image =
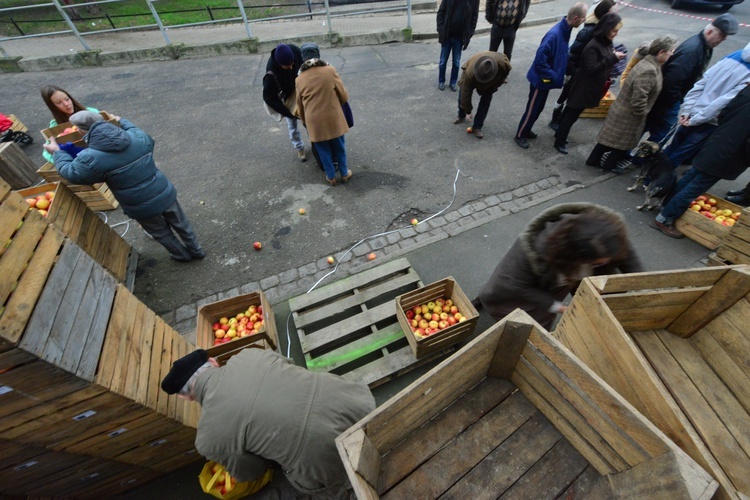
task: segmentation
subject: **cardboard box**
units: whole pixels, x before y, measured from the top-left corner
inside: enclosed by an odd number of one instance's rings
[[[710,498],[718,486],[716,481],[643,416],[521,310],[517,309],[337,437],[336,446],[358,499],[403,498]]]
[[[449,277],[405,294],[396,297],[396,312],[399,323],[417,359],[460,342],[472,334],[476,328],[478,313],[471,302],[452,277]],[[425,304],[439,298],[451,299],[461,314],[468,319],[463,322],[455,324],[426,337],[417,337],[413,332],[405,311],[419,305]]]
[[[689,209],[675,221],[675,227],[683,233],[688,238],[711,250],[716,250],[724,238],[730,233],[731,227],[725,226],[692,210]],[[729,209],[733,212],[742,212],[742,207],[730,202],[710,193],[705,193],[703,196],[717,200],[716,205],[717,209]]]
[[[278,339],[274,316],[271,307],[262,291],[258,291],[207,304],[201,307],[198,312],[196,326],[196,345],[208,352],[209,357],[215,357],[223,366],[229,358],[243,349],[248,347],[277,349]],[[262,306],[264,327],[257,333],[215,346],[212,325],[222,317],[230,318],[247,310],[251,305]]]
[[[584,279],[553,334],[579,358],[658,427],[720,483],[719,497],[736,499],[750,496],[750,370],[750,335],[750,266],[730,266],[596,277]]]

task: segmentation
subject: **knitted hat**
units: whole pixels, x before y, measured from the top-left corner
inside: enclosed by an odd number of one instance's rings
[[[82,110],[84,111],[79,111],[70,116],[69,120],[71,124],[75,125],[80,129],[84,131],[88,131],[95,122],[103,121],[103,117],[99,114],[86,110]]]
[[[497,75],[498,69],[498,64],[491,56],[481,56],[477,61],[474,68],[474,74],[478,83],[486,83],[492,80]]]
[[[198,349],[183,357],[174,362],[170,371],[164,379],[161,384],[162,389],[168,394],[175,394],[181,390],[195,372],[209,359],[206,351],[202,349]]]
[[[274,54],[274,58],[277,64],[283,66],[292,65],[295,59],[294,54],[292,50],[288,45],[284,44],[279,44],[276,48]]]
[[[734,16],[728,13],[726,13],[717,17],[712,23],[712,25],[720,30],[727,35],[733,35],[737,33],[738,29],[738,23]]]

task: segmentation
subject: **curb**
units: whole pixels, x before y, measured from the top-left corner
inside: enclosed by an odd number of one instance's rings
[[[536,181],[509,191],[470,202],[455,210],[421,223],[415,227],[409,226],[391,232],[386,236],[371,237],[351,251],[344,250],[334,254],[336,266],[328,264],[325,256],[317,260],[263,279],[208,296],[194,303],[185,304],[160,316],[187,340],[194,343],[197,312],[203,305],[259,290],[263,290],[270,304],[275,305],[308,292],[314,285],[323,286],[405,255],[414,250],[448,238],[458,236],[467,231],[509,215],[515,214],[569,193],[611,179],[616,174],[606,173],[585,184],[581,183],[566,187],[562,185],[557,175]],[[378,256],[374,261],[368,261],[366,255],[372,252]],[[327,280],[329,274],[334,275]]]

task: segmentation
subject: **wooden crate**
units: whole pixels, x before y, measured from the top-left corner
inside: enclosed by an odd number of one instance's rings
[[[104,211],[113,210],[119,207],[119,203],[115,198],[108,186],[104,183],[99,183],[92,185],[76,185],[70,183],[59,174],[52,163],[46,162],[36,173],[43,178],[49,183],[53,183],[58,182],[64,184],[80,198],[84,201],[91,210],[100,211]]]
[[[396,312],[399,323],[416,358],[421,358],[449,346],[455,345],[474,333],[479,315],[469,299],[452,277],[444,279],[402,295],[396,298]],[[451,299],[467,320],[448,327],[426,337],[417,337],[413,332],[404,311],[440,298]]]
[[[45,140],[53,138],[60,144],[64,144],[68,142],[75,142],[83,140],[84,134],[78,130],[63,135],[59,135],[67,128],[74,127],[69,121],[55,126],[41,130],[40,132]],[[118,123],[113,116],[105,111],[100,112],[100,113],[105,121],[118,125]]]
[[[734,225],[729,230],[728,234],[723,237],[717,249],[716,253],[717,257],[733,264],[750,264],[750,208],[745,208],[741,210],[742,214]]]
[[[675,227],[683,233],[688,238],[711,250],[716,250],[720,244],[729,234],[732,228],[725,226],[710,219],[691,210],[686,210],[674,223]],[[734,212],[738,212],[742,211],[742,207],[706,192],[703,196],[716,199],[717,201],[716,207],[722,209],[729,209]]]
[[[519,309],[489,329],[335,439],[337,447],[358,498],[635,498],[710,498],[718,484],[669,439],[528,316]]]
[[[399,295],[422,286],[422,281],[406,259],[398,259],[314,290],[309,293],[290,299],[289,303],[308,370],[326,371],[340,375],[345,378],[374,387],[454,350],[450,348],[418,360],[412,352],[396,316],[395,298]]]
[[[599,106],[595,108],[588,108],[583,111],[580,116],[582,118],[599,118],[603,119],[607,116],[609,109],[616,99],[616,95],[615,95],[609,90],[604,97],[600,102]]]
[[[750,373],[750,268],[745,265],[600,277],[584,280],[554,333],[574,353],[718,480],[720,498],[746,498],[750,493]]]
[[[63,184],[45,184],[17,191],[21,197],[32,197],[50,191],[55,193],[54,199],[48,210],[47,221],[55,225],[84,251],[122,282],[133,282],[137,264],[138,253],[116,231],[111,228],[89,209],[86,203]]]
[[[257,291],[204,305],[199,309],[196,324],[196,345],[200,348],[205,349],[210,357],[214,357],[223,365],[235,354],[246,347],[251,346],[276,350],[278,345],[278,337],[274,315],[270,305],[262,291]],[[251,306],[262,306],[264,327],[258,333],[239,338],[221,345],[214,346],[214,337],[212,325],[223,317],[232,317],[247,310]]]
[[[0,176],[6,182],[11,185],[13,189],[19,189],[27,187],[37,182],[39,178],[36,171],[36,167],[32,161],[21,148],[19,145],[13,142],[4,142],[0,144]]]

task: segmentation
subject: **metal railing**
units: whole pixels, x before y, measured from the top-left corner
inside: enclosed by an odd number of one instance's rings
[[[97,0],[69,5],[64,5],[58,0],[47,3],[0,9],[0,14],[16,11],[54,7],[69,29],[33,34],[24,34],[17,22],[10,17],[10,21],[22,35],[0,38],[0,42],[14,40],[55,35],[73,34],[87,51],[91,49],[84,39],[88,35],[158,28],[168,45],[172,44],[167,32],[168,29],[216,24],[243,23],[248,38],[253,38],[251,24],[272,21],[319,17],[325,16],[329,34],[333,32],[332,19],[349,16],[405,11],[407,19],[406,28],[411,28],[411,0],[406,0],[405,5],[378,8],[366,7],[362,9],[339,9],[333,13],[328,0],[314,2],[308,0],[303,4],[286,4],[257,6],[253,7],[275,7],[306,6],[308,12],[251,19],[247,16],[246,7],[241,0],[237,0],[237,7],[241,16],[214,20],[210,7],[206,7],[211,20],[170,25],[165,25],[155,5],[160,0],[144,0],[155,22],[151,24],[116,28],[111,16],[106,14],[102,17],[93,17],[85,20],[100,19],[107,19],[112,28],[94,30],[87,32],[79,31],[67,11],[83,7],[122,2],[126,0]],[[320,5],[323,9],[313,10],[313,5]],[[389,0],[371,0],[372,4]],[[130,16],[141,16],[145,14],[133,14]],[[171,13],[188,11],[172,11]]]

